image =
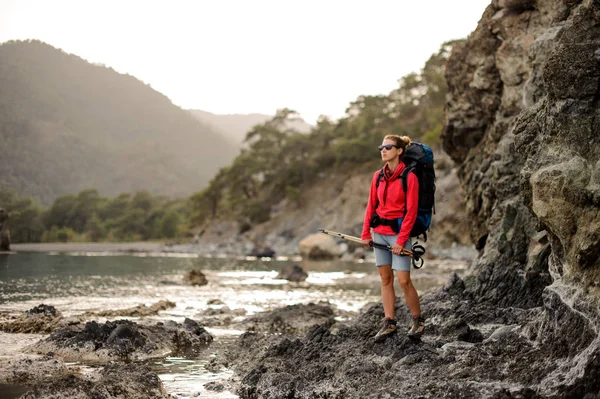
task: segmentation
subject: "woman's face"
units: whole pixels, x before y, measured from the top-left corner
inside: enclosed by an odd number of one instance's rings
[[[398,157],[402,153],[402,149],[397,148],[395,141],[390,139],[384,139],[381,145],[382,149],[380,151],[382,160],[386,162],[390,161]]]

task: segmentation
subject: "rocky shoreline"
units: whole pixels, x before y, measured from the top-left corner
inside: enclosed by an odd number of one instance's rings
[[[123,319],[101,323],[94,321],[83,322],[84,317],[65,319],[54,307],[41,304],[16,318],[0,321],[0,331],[12,333],[26,333],[43,332],[51,334],[22,349],[21,353],[0,359],[0,384],[27,387],[27,391],[19,398],[111,398],[116,397],[139,398],[170,398],[156,374],[143,361],[174,355],[192,356],[209,345],[215,338],[194,320],[186,319],[180,324],[173,321],[151,323],[142,319],[137,322]],[[67,365],[68,362],[101,364],[90,373],[82,374],[80,367]],[[140,307],[136,307],[128,313],[135,315]]]
[[[243,398],[383,398],[406,397],[433,398],[594,398],[600,392],[598,338],[592,326],[581,318],[573,320],[582,330],[562,329],[563,339],[557,339],[555,331],[547,327],[563,319],[576,318],[578,313],[549,293],[543,306],[526,309],[514,307],[500,308],[485,302],[479,302],[456,275],[445,287],[422,298],[423,312],[428,316],[426,332],[419,342],[406,337],[411,315],[398,297],[396,315],[400,327],[398,333],[382,342],[376,342],[373,338],[383,318],[383,310],[380,304],[368,307],[355,319],[343,325],[330,327],[326,324],[316,324],[305,334],[289,334],[277,335],[247,331],[218,361],[235,370],[236,376],[230,381],[231,387]],[[577,353],[595,350],[596,354],[583,363]]]
[[[381,342],[373,340],[383,318],[382,304],[367,305],[357,317],[349,318],[329,303],[292,305],[242,318],[219,318],[214,315],[231,316],[235,313],[224,305],[210,317],[202,318],[205,326],[224,326],[245,332],[221,351],[205,367],[214,372],[228,368],[236,372],[230,380],[209,383],[204,388],[210,391],[230,390],[243,398],[319,397],[326,398],[379,398],[406,397],[439,398],[595,398],[600,389],[600,371],[599,338],[589,317],[593,309],[575,309],[550,287],[544,291],[540,307],[499,307],[481,298],[455,274],[444,287],[422,296],[422,309],[427,318],[427,328],[421,340],[411,340],[406,335],[411,318],[402,299],[397,297],[396,316],[399,327],[398,333]],[[213,343],[213,337],[196,321],[186,319],[182,324],[155,322],[141,318],[135,322],[121,319],[103,323],[70,319],[66,322],[57,309],[41,304],[21,316],[0,322],[2,329],[18,320],[24,331],[52,331],[49,335],[23,349],[23,354],[0,361],[0,383],[28,387],[22,398],[117,398],[120,393],[132,398],[169,398],[157,375],[144,364],[144,360],[174,354],[192,354]],[[99,366],[90,373],[66,364],[73,361],[92,361]]]

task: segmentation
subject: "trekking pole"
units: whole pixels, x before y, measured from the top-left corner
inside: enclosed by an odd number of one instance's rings
[[[401,251],[400,256],[408,256],[412,258],[412,263],[414,268],[418,269],[422,267],[424,262],[422,258],[425,252],[425,248],[417,242],[412,246],[412,250],[407,249],[402,247]],[[341,233],[323,229],[319,227],[318,231],[325,234],[333,236],[339,237],[345,240],[363,244],[363,241],[361,238]],[[391,252],[394,247],[388,245],[376,243],[370,240],[369,246],[376,248],[387,250]]]

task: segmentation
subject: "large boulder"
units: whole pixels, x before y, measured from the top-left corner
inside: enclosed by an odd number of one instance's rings
[[[309,235],[299,242],[298,247],[299,253],[303,258],[310,259],[333,259],[341,256],[343,252],[337,242],[333,237],[320,233],[318,233]]]

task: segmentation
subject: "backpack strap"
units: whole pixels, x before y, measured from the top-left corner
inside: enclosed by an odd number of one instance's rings
[[[380,184],[384,177],[384,171],[385,165],[379,172],[378,178],[376,184],[376,199],[377,197],[377,190]],[[375,206],[375,210],[378,206],[379,204],[377,201],[377,205]]]
[[[385,165],[379,172],[378,181],[377,179],[376,185],[376,189],[378,188],[380,184],[383,179],[384,175],[384,171]]]

